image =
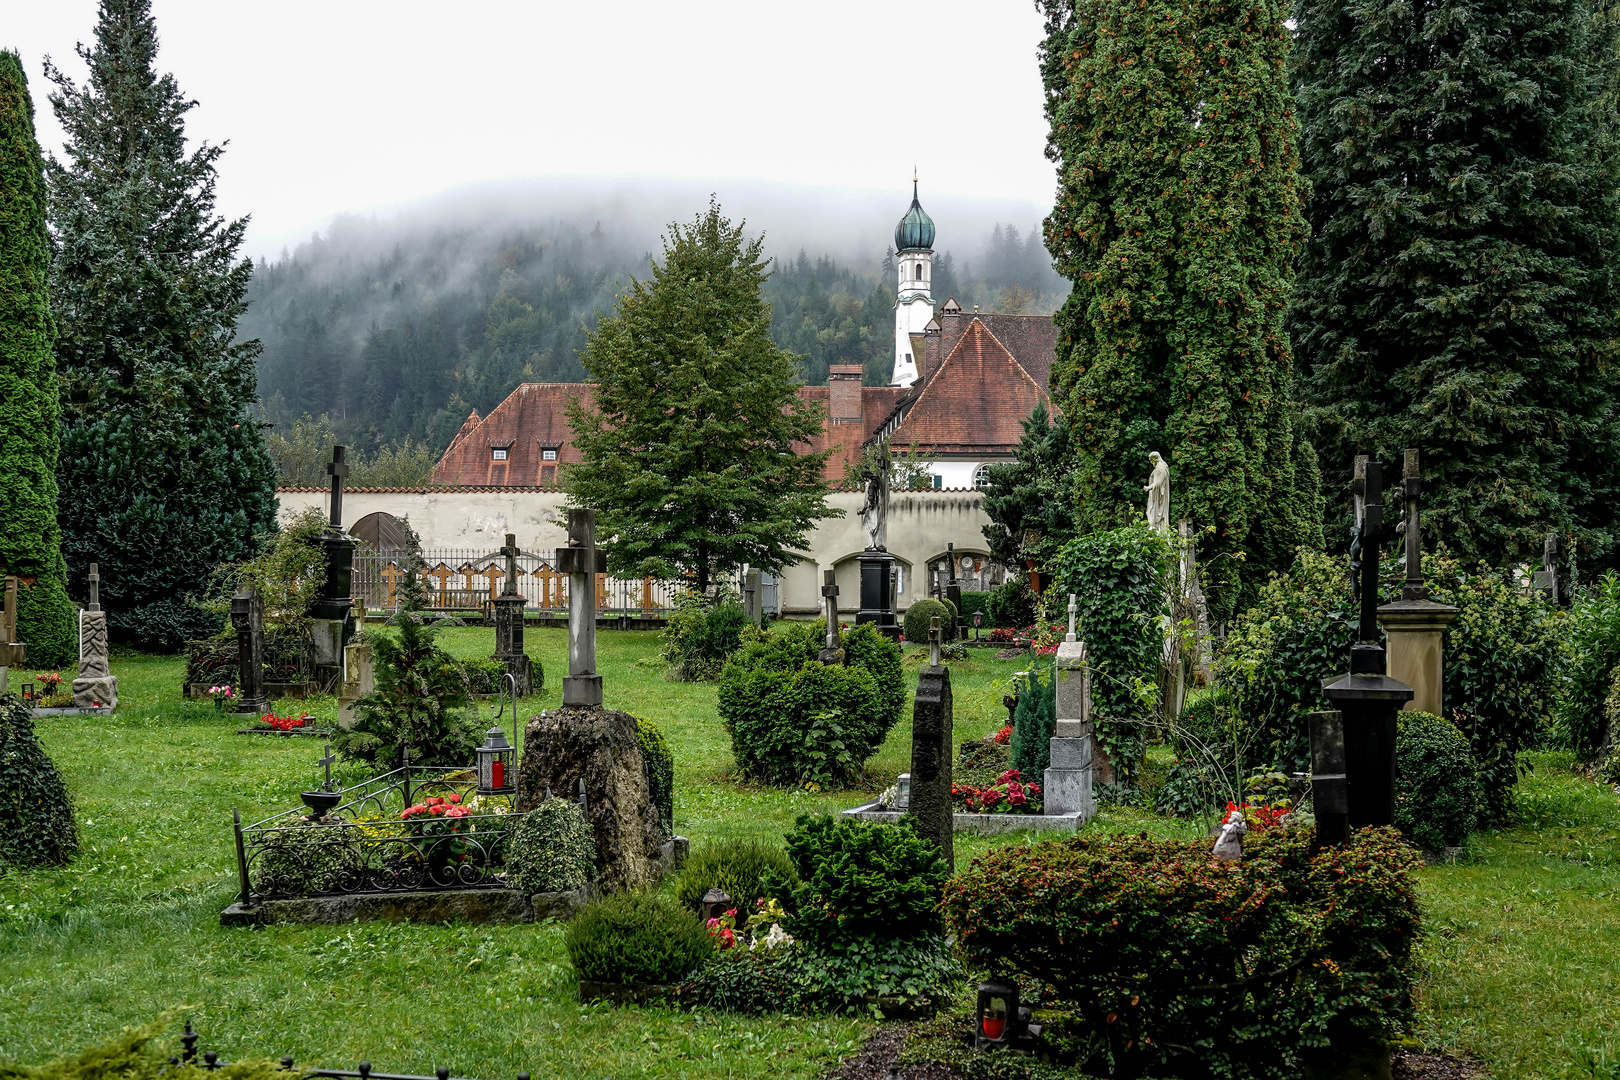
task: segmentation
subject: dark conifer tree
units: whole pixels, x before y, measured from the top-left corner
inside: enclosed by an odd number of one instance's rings
[[[1585,568],[1615,558],[1620,459],[1616,406],[1617,230],[1613,17],[1587,0],[1415,0],[1404,5],[1308,0],[1300,5],[1293,77],[1302,125],[1301,159],[1314,192],[1307,212],[1312,226],[1290,315],[1329,493],[1345,498],[1353,454],[1370,451],[1392,468],[1409,445],[1425,451],[1424,530],[1468,557],[1497,562],[1538,557],[1544,533],[1555,529],[1576,539]]]
[[[93,48],[78,47],[91,75],[83,88],[47,64],[47,74],[58,88],[50,100],[65,131],[64,159],[48,163],[50,218],[56,244],[51,294],[59,325],[56,355],[63,396],[60,518],[70,579],[81,588],[89,561],[100,561],[110,628],[120,637],[169,643],[216,628],[218,618],[186,603],[204,592],[214,566],[254,555],[257,536],[275,527],[274,469],[249,405],[256,399],[254,363],[258,341],[233,341],[252,270],[251,261],[236,259],[247,220],[227,222],[214,214],[215,167],[223,148],[203,144],[187,153],[183,120],[190,107],[171,76],[155,73],[157,38],[148,0],[101,0]]]
[[[1048,154],[1059,166],[1059,192],[1044,235],[1057,267],[1074,289],[1056,317],[1059,339],[1051,385],[1070,424],[1077,464],[1077,526],[1082,533],[1110,528],[1141,517],[1149,451],[1161,450],[1172,468],[1172,514],[1214,531],[1200,555],[1212,572],[1211,607],[1228,614],[1266,570],[1286,567],[1295,545],[1317,539],[1314,458],[1295,436],[1291,351],[1282,323],[1294,258],[1305,235],[1298,182],[1293,109],[1286,82],[1288,5],[1280,0],[1152,0],[1124,5],[1101,0],[1041,0],[1048,20],[1041,61],[1050,127]]]
[[[993,558],[1020,573],[1028,560],[1044,573],[1059,549],[1074,535],[1072,477],[1073,456],[1068,421],[1060,416],[1054,423],[1045,405],[1038,403],[1031,415],[1022,421],[1023,432],[1015,461],[989,466],[983,508],[991,523],[982,529]]]
[[[39,667],[58,667],[72,662],[77,652],[73,610],[68,599],[57,515],[58,400],[48,285],[50,258],[43,163],[35,135],[33,106],[21,61],[15,52],[0,51],[0,574],[20,576],[26,583],[19,591],[18,637],[29,646],[29,661]]]

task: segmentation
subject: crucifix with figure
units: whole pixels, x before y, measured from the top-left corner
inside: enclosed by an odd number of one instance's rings
[[[503,592],[491,601],[496,629],[496,648],[494,659],[503,663],[514,681],[515,693],[519,696],[527,696],[533,692],[532,665],[524,646],[524,611],[527,599],[518,591],[517,582],[518,571],[517,560],[521,552],[516,543],[515,534],[506,534],[506,542],[499,552],[505,557],[506,571]]]
[[[326,556],[326,576],[309,611],[310,617],[330,625],[316,627],[314,631],[314,655],[317,666],[332,666],[341,671],[343,663],[342,647],[353,633],[349,618],[352,605],[352,579],[354,550],[360,544],[358,539],[345,533],[342,524],[344,479],[351,473],[346,461],[346,446],[333,445],[332,459],[325,469],[331,478],[328,526],[320,540]]]

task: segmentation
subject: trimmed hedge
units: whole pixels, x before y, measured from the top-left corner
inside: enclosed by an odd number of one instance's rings
[[[665,837],[673,836],[674,780],[674,763],[673,754],[659,727],[652,720],[636,717],[638,741],[642,751],[651,802],[658,812],[660,827]]]
[[[1087,1072],[1116,1076],[1167,1075],[1297,1078],[1314,1048],[1341,1052],[1384,1041],[1413,1024],[1414,947],[1421,925],[1413,872],[1421,860],[1393,829],[1358,830],[1348,845],[1314,852],[1314,829],[1249,834],[1241,863],[1212,861],[1208,841],[1145,840],[1133,837],[1079,838],[994,848],[945,887],[945,922],[971,966],[1046,984],[1069,1012],[1065,1026]]]
[[[667,674],[672,681],[711,681],[719,676],[728,656],[739,647],[745,628],[752,625],[736,593],[724,593],[713,603],[700,593],[688,591],[678,596],[661,635],[663,642],[661,655],[668,665]]]
[[[577,803],[561,798],[550,798],[527,813],[513,826],[505,844],[509,883],[528,894],[570,891],[582,888],[594,876],[596,853],[593,830]]]
[[[1467,740],[1453,723],[1433,714],[1403,710],[1397,714],[1396,769],[1397,778],[1395,824],[1410,841],[1429,850],[1461,845],[1476,826],[1481,794],[1478,768]]]
[[[697,916],[668,896],[626,891],[588,905],[569,925],[564,942],[579,979],[627,985],[673,983],[693,972],[714,950],[712,939]]]
[[[14,693],[0,696],[0,860],[24,867],[62,865],[77,853],[79,841],[72,800],[53,762],[40,745],[34,731],[31,712]]]
[[[825,640],[818,624],[800,623],[761,633],[743,645],[726,663],[719,690],[719,713],[732,742],[733,756],[744,775],[766,783],[787,785],[847,783],[855,778],[900,717],[905,698],[898,648],[867,624],[847,630],[840,635],[848,667],[827,667],[814,658]]]
[[[693,852],[680,872],[676,887],[676,896],[683,905],[696,911],[709,889],[718,887],[732,897],[738,909],[738,927],[754,912],[759,899],[786,899],[785,890],[799,883],[798,872],[782,847],[752,839],[734,838],[706,844]]]

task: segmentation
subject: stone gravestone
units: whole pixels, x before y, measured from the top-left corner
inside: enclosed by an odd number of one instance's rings
[[[1421,489],[1421,458],[1418,449],[1406,449],[1404,457],[1404,534],[1406,573],[1400,601],[1378,607],[1377,618],[1387,638],[1387,674],[1413,688],[1413,697],[1402,708],[1443,715],[1444,630],[1460,614],[1457,608],[1430,601],[1423,581],[1419,505]]]
[[[821,589],[825,611],[826,625],[825,645],[818,655],[818,659],[824,664],[843,666],[846,661],[846,652],[841,648],[837,601],[840,589],[836,583],[836,571],[830,568],[824,571],[824,583]]]
[[[1091,707],[1090,676],[1085,644],[1077,639],[1075,625],[1077,610],[1076,597],[1071,593],[1069,604],[1069,629],[1056,654],[1056,730],[1049,744],[1050,760],[1042,779],[1044,813],[1050,815],[1080,812],[1083,820],[1090,820],[1097,811],[1093,792],[1095,756],[1097,752]]]
[[[1358,565],[1353,565],[1360,616],[1356,640],[1351,649],[1349,673],[1323,685],[1324,693],[1343,716],[1346,780],[1349,826],[1356,828],[1394,823],[1396,712],[1414,696],[1413,687],[1386,675],[1387,655],[1378,637],[1377,616],[1379,546],[1382,540],[1381,463],[1368,460],[1358,463],[1357,495],[1361,505],[1360,526],[1353,552],[1361,557]]]
[[[238,682],[235,711],[239,713],[261,715],[267,708],[264,687],[263,659],[264,651],[262,604],[255,590],[251,586],[238,591],[231,600],[231,622],[238,635]]]
[[[501,550],[506,559],[506,577],[502,593],[493,600],[496,636],[495,659],[501,661],[515,681],[517,696],[527,696],[533,693],[531,660],[526,654],[524,644],[524,609],[527,602],[517,589],[517,558],[520,552],[516,544],[515,534],[506,534],[506,543]]]
[[[1532,579],[1532,590],[1540,593],[1555,604],[1559,602],[1558,561],[1559,551],[1559,535],[1554,532],[1548,534],[1544,541],[1543,566],[1541,570],[1534,573]]]
[[[953,709],[950,671],[940,663],[941,626],[939,617],[934,616],[930,631],[930,664],[920,672],[915,698],[908,812],[914,818],[917,832],[935,842],[949,867],[954,872],[952,783]]]
[[[750,622],[757,626],[762,622],[763,612],[763,598],[762,575],[758,569],[745,567],[742,577],[742,602],[745,613]]]
[[[79,615],[80,640],[79,673],[72,685],[75,706],[79,708],[117,707],[117,679],[110,675],[106,615],[99,602],[99,565],[91,562],[88,576],[89,604]]]
[[[572,508],[568,512],[570,545],[557,551],[558,571],[570,574],[569,673],[563,684],[563,707],[531,718],[526,725],[518,779],[518,806],[525,811],[539,805],[550,791],[573,791],[582,781],[597,852],[598,882],[604,891],[641,888],[658,877],[662,830],[650,795],[634,716],[602,707],[603,683],[595,668],[595,574],[605,572],[605,554],[595,548],[593,510]]]

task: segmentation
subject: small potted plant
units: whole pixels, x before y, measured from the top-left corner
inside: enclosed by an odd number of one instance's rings
[[[216,711],[222,711],[226,703],[233,699],[233,689],[230,684],[211,686],[208,692],[212,699]]]

